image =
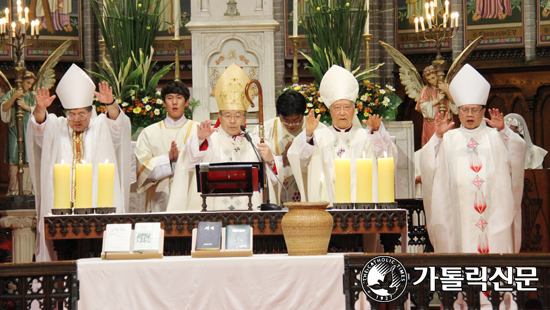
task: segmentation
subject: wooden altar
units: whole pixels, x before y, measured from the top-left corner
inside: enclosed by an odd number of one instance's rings
[[[281,219],[287,211],[222,211],[220,212],[168,213],[88,215],[73,215],[45,216],[44,221],[46,239],[53,240],[55,249],[58,253],[60,260],[94,257],[98,257],[101,250],[101,242],[106,225],[110,223],[129,223],[134,224],[140,222],[160,222],[165,232],[165,255],[189,255],[191,248],[191,239],[192,231],[200,221],[220,221],[223,226],[230,225],[252,225],[254,235],[254,253],[287,253],[281,226]],[[407,209],[381,209],[379,210],[330,210],[329,213],[333,216],[334,222],[329,252],[362,252],[364,247],[363,238],[364,234],[381,234],[381,241],[385,252],[394,252],[395,246],[401,243],[399,239],[405,240],[407,232]]]

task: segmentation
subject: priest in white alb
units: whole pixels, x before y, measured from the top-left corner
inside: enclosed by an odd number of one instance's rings
[[[357,171],[355,158],[370,158],[393,157],[397,165],[397,149],[385,127],[378,115],[371,115],[367,121],[363,121],[368,127],[363,129],[356,115],[355,102],[357,98],[359,87],[357,80],[349,71],[341,67],[334,65],[324,75],[320,85],[319,92],[324,104],[329,108],[332,120],[332,126],[321,128],[319,124],[320,114],[316,118],[313,110],[307,115],[305,129],[295,139],[287,154],[300,191],[302,201],[315,202],[324,200],[335,203],[335,158],[350,158],[350,169],[351,191],[349,202],[356,202],[356,181]],[[307,179],[302,178],[302,171],[307,171]],[[373,190],[373,198],[377,199],[377,190]]]
[[[459,72],[450,84],[450,91],[458,107],[461,126],[455,129],[453,120],[447,120],[441,112],[436,119],[436,132],[422,149],[421,156],[421,166],[424,202],[429,236],[436,253],[518,253],[521,245],[521,199],[523,191],[523,181],[526,144],[523,139],[505,125],[503,115],[496,109],[489,110],[490,118],[484,118],[485,107],[491,85],[474,68],[467,64]]]
[[[237,65],[233,63],[223,71],[216,84],[214,92],[219,111],[219,127],[211,128],[211,121],[203,121],[198,126],[197,133],[191,136],[181,151],[177,163],[172,187],[181,190],[171,192],[167,211],[201,211],[202,199],[197,191],[195,171],[195,166],[201,163],[248,162],[260,162],[250,143],[246,138],[240,127],[246,125],[246,116],[249,104],[245,96],[245,87],[249,79],[245,72]],[[277,204],[280,191],[277,178],[283,169],[282,160],[273,154],[268,143],[261,143],[258,136],[250,134],[252,142],[265,159],[266,163],[264,170],[267,174],[268,180],[266,186],[270,186],[270,202]],[[248,196],[226,196],[225,197],[207,198],[208,210],[248,210]],[[253,209],[263,203],[263,193],[254,192],[252,199]]]
[[[277,156],[281,156],[284,169],[284,184],[286,191],[281,191],[281,202],[300,201],[300,192],[295,180],[288,158],[287,153],[294,140],[305,128],[304,116],[307,108],[307,104],[304,95],[292,90],[287,90],[278,97],[276,104],[277,117],[264,122],[264,129],[265,139],[273,148],[273,153]],[[259,135],[259,125],[254,130],[255,135]],[[319,128],[324,128],[325,124],[319,124]],[[308,178],[305,172],[302,176]]]
[[[85,72],[77,66],[73,64],[60,81],[56,89],[57,94],[65,111],[66,117],[58,117],[54,114],[47,114],[47,108],[57,96],[50,96],[48,89],[38,89],[36,95],[36,106],[29,121],[26,140],[29,159],[31,176],[36,195],[36,207],[39,218],[37,222],[36,262],[56,260],[51,241],[46,243],[43,219],[45,215],[49,214],[54,206],[54,165],[64,162],[73,165],[84,162],[92,165],[92,207],[97,207],[98,163],[115,163],[113,198],[113,205],[118,213],[128,211],[131,149],[130,144],[130,120],[120,109],[113,96],[111,87],[105,82],[99,84],[99,93],[95,92],[99,100],[106,108],[106,114],[96,115],[93,104],[95,85]],[[71,175],[71,196],[74,201],[74,175]]]
[[[137,179],[138,193],[146,192],[146,210],[136,210],[142,212],[164,212],[167,208],[175,166],[179,155],[179,150],[181,150],[191,135],[196,134],[197,127],[193,121],[186,119],[184,112],[189,103],[190,94],[188,89],[181,81],[171,81],[161,89],[162,100],[167,112],[166,119],[145,128],[139,135],[135,151],[137,162]]]

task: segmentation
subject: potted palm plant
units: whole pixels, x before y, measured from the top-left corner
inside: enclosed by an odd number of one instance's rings
[[[166,112],[162,104],[160,93],[156,89],[160,80],[171,68],[173,64],[169,64],[154,74],[153,70],[157,62],[151,62],[154,52],[153,45],[161,23],[160,16],[165,8],[162,0],[121,0],[113,1],[91,0],[92,6],[103,37],[105,48],[109,59],[103,59],[104,66],[97,64],[98,72],[89,72],[100,79],[108,82],[113,88],[113,94],[124,112],[130,119],[132,123],[132,133],[134,137],[139,129],[162,120],[166,117]],[[96,107],[99,112],[103,112],[104,107],[97,102]],[[189,108],[186,112],[186,117],[191,118],[193,111]],[[193,100],[191,107],[196,106],[197,102]]]
[[[397,108],[402,101],[394,92],[396,90],[391,86],[371,85],[369,79],[378,76],[372,72],[384,64],[378,64],[369,68],[360,68],[359,59],[363,35],[363,28],[365,24],[368,12],[365,5],[366,0],[334,0],[330,1],[322,0],[306,0],[306,13],[300,22],[303,27],[308,44],[312,50],[310,56],[301,53],[311,64],[307,67],[315,78],[315,82],[309,85],[295,85],[287,86],[283,91],[291,89],[302,93],[308,103],[308,112],[313,108],[317,114],[321,114],[321,119],[324,123],[331,124],[330,114],[318,93],[318,86],[324,74],[333,65],[338,65],[345,68],[354,74],[360,86],[360,89],[356,103],[357,114],[360,120],[367,119],[370,114],[378,114],[386,120],[393,120],[397,114]]]

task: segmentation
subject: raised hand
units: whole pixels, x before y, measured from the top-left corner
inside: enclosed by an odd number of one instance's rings
[[[208,120],[206,120],[201,122],[201,123],[197,125],[197,136],[199,140],[204,140],[212,135],[216,130],[215,128],[211,128],[212,121]]]
[[[382,119],[379,115],[369,115],[369,119],[367,120],[363,120],[362,122],[368,126],[372,128],[373,131],[377,131],[379,129]]]
[[[306,117],[306,134],[307,138],[312,136],[314,131],[317,127],[319,123],[321,115],[319,114],[316,118],[315,115],[315,110],[311,109],[309,113]]]
[[[264,143],[258,143],[257,145],[259,153],[261,154],[268,164],[272,162],[274,158],[272,153],[268,145]]]
[[[435,121],[435,133],[437,137],[442,138],[445,133],[449,130],[455,128],[455,123],[451,120],[453,119],[449,119],[449,112],[443,113],[445,112],[439,112],[441,113],[436,113],[434,121]]]
[[[177,147],[177,143],[174,141],[172,141],[171,146],[171,148],[169,152],[169,156],[170,162],[174,162],[177,161],[179,153],[179,151]]]
[[[482,119],[489,125],[494,128],[495,128],[499,131],[503,130],[505,127],[504,117],[502,113],[500,113],[498,109],[489,109],[488,111],[490,115],[490,119],[484,118]]]
[[[49,89],[47,89],[43,87],[44,88],[41,88],[37,89],[34,95],[36,102],[36,110],[42,111],[43,112],[51,105],[53,101],[56,97],[56,95],[54,95],[50,97],[49,93]]]
[[[99,92],[94,92],[95,95],[101,103],[106,104],[111,104],[114,100],[114,98],[112,88],[107,82],[103,82],[99,83]]]

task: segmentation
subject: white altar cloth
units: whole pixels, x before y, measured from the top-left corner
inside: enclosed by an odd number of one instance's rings
[[[80,290],[79,310],[96,309],[194,309],[238,309],[242,310],[251,309],[285,310],[296,309],[328,309],[332,310],[345,308],[345,297],[343,290],[344,259],[342,253],[333,253],[322,256],[290,256],[283,254],[255,255],[251,257],[233,258],[192,258],[188,256],[168,256],[161,259],[135,260],[103,260],[96,258],[77,260],[77,268]]]

